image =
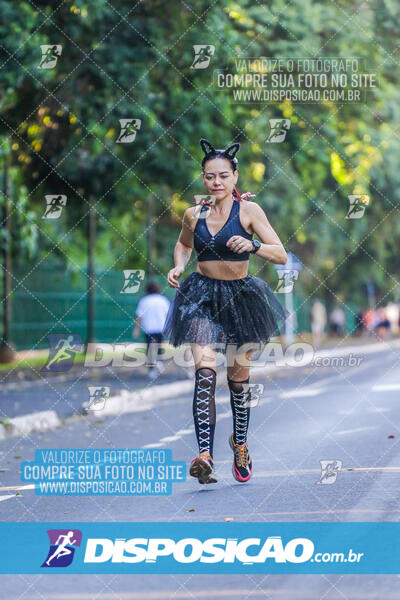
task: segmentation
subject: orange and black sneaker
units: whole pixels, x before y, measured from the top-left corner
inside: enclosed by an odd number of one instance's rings
[[[232,449],[234,453],[234,460],[232,468],[232,472],[235,479],[240,482],[247,482],[251,478],[252,472],[252,462],[247,446],[247,442],[241,445],[234,443],[233,432],[229,438],[229,444]]]
[[[216,483],[218,480],[215,474],[214,469],[214,465],[213,460],[209,452],[207,451],[202,453],[192,461],[189,472],[191,476],[197,478],[200,484]]]

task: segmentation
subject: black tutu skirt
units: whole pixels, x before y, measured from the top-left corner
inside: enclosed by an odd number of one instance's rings
[[[163,333],[167,340],[175,347],[188,343],[196,343],[202,345],[214,345],[256,343],[265,345],[272,337],[280,334],[279,323],[290,315],[282,305],[269,286],[260,278],[250,275],[240,279],[232,280],[215,279],[193,272],[180,285],[168,313]]]

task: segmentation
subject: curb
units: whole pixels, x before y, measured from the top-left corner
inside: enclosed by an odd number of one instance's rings
[[[85,414],[101,412],[101,416],[117,415],[126,413],[139,412],[151,409],[159,401],[170,397],[174,395],[181,395],[191,391],[193,387],[193,381],[183,381],[155,386],[136,392],[129,392],[123,389],[120,394],[107,399],[104,408],[98,411],[91,409],[87,410],[88,402],[84,402],[82,406]]]
[[[88,402],[82,403],[82,411],[85,416],[89,414],[105,416],[117,416],[130,413],[146,411],[154,407],[159,400],[169,399],[171,396],[189,393],[193,390],[193,380],[182,380],[173,383],[157,385],[137,392],[130,392],[123,390],[117,395],[107,399],[104,407],[100,410],[88,409]],[[32,432],[43,432],[60,427],[62,420],[53,409],[46,411],[39,411],[12,418],[5,424],[0,424],[0,441],[13,437],[22,436]],[[395,348],[400,348],[400,339],[392,341],[390,345],[384,341],[370,344],[355,346],[345,346],[341,348],[322,349],[315,352],[304,353],[303,360],[317,357],[342,356],[354,353],[369,354]],[[270,363],[262,367],[253,366],[252,379],[257,379],[271,373],[279,371],[288,366],[284,360],[277,364]],[[217,384],[225,377],[221,373],[217,373]],[[288,368],[297,368],[293,364]],[[300,367],[307,366],[301,362]]]
[[[61,425],[61,422],[58,416],[54,410],[50,410],[46,411],[40,411],[23,415],[16,417],[10,418],[6,424],[2,424],[0,430],[0,440],[12,437],[22,436],[34,431],[43,432],[53,429]]]

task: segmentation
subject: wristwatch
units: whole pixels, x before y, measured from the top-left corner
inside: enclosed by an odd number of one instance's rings
[[[257,240],[252,240],[253,249],[249,252],[253,254],[254,254],[258,251],[261,246],[261,243]]]

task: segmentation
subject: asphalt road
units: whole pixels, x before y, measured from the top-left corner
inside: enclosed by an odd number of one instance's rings
[[[218,521],[228,518],[238,521],[398,521],[400,514],[399,491],[400,455],[400,353],[397,349],[363,355],[359,366],[345,367],[329,366],[285,369],[264,380],[265,389],[259,405],[252,409],[249,430],[249,446],[253,459],[253,477],[248,484],[238,484],[231,475],[232,456],[227,442],[232,426],[228,394],[224,384],[217,387],[217,421],[214,455],[219,482],[215,485],[201,486],[189,476],[186,482],[175,483],[172,497],[124,497],[114,496],[92,497],[37,496],[32,489],[19,490],[19,497],[5,488],[22,485],[19,476],[20,460],[32,460],[35,448],[171,448],[174,459],[189,462],[196,454],[190,394],[162,400],[157,408],[118,417],[84,417],[45,434],[34,433],[23,439],[9,439],[0,443],[0,485],[0,518],[4,521]],[[132,586],[132,576],[10,576],[2,575],[0,581],[9,598],[16,598],[29,588],[29,598],[54,600],[164,598],[273,598],[295,599],[399,598],[399,577],[370,575],[243,576],[168,575],[135,577]],[[326,485],[316,484],[321,475],[320,460],[342,461],[334,484]]]
[[[116,395],[122,390],[133,392],[153,384],[145,367],[135,368],[116,368],[110,365],[102,368],[91,368],[76,364],[71,371],[57,375],[44,373],[38,369],[32,370],[27,370],[27,377],[19,380],[7,374],[0,374],[0,419],[7,417],[13,417],[38,411],[49,410],[55,410],[60,417],[68,417],[74,415],[81,414],[83,402],[89,400],[88,386],[96,386],[101,385],[110,387],[110,395]],[[157,378],[153,383],[157,385],[174,382],[178,379],[187,380],[187,369],[175,366],[171,360],[166,362],[166,371],[161,374],[157,373]]]

